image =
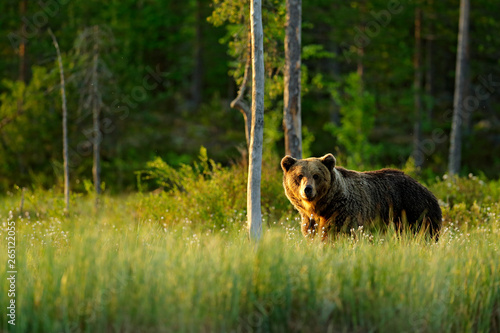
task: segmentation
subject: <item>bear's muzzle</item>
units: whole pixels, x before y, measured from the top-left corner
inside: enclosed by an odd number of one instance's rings
[[[314,187],[311,185],[306,185],[303,190],[302,197],[307,200],[310,201],[314,199],[315,195]]]

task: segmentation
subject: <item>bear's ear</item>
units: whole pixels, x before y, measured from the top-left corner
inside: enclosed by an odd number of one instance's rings
[[[281,166],[284,172],[287,172],[297,161],[296,159],[291,156],[287,155],[281,161]]]
[[[332,154],[328,154],[319,159],[330,171],[334,168],[336,164],[336,160],[334,156]]]

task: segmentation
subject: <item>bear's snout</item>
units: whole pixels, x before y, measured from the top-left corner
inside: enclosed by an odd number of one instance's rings
[[[312,195],[313,189],[311,185],[307,185],[304,190],[305,193],[307,197],[310,197]]]
[[[314,187],[311,185],[309,184],[305,186],[303,190],[303,195],[302,195],[304,199],[310,200],[314,199],[315,194]]]

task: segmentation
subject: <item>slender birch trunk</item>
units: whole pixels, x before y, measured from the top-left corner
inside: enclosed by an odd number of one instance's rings
[[[94,44],[93,48],[93,52],[92,86],[93,96],[93,160],[93,175],[96,198],[95,206],[97,208],[99,201],[99,196],[101,193],[101,181],[100,146],[102,139],[100,129],[100,112],[101,104],[99,98],[98,99],[99,93],[98,71],[99,53],[99,29],[97,25],[93,27]]]
[[[62,119],[63,141],[63,152],[64,174],[64,187],[65,207],[65,211],[68,212],[69,210],[69,184],[68,143],[67,116],[67,106],[65,90],[65,82],[63,66],[62,59],[59,46],[56,38],[50,27],[48,31],[53,41],[53,43],[56,49],[57,56],[60,74],[61,87],[62,107]]]
[[[248,184],[247,189],[247,214],[250,239],[256,241],[260,240],[262,233],[261,198],[261,180],[264,118],[264,67],[263,44],[263,32],[262,21],[261,0],[251,0],[251,7],[250,11],[251,17],[252,64],[252,122],[250,139],[249,158]]]

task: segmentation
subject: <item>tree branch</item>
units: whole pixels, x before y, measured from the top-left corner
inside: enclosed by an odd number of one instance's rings
[[[240,110],[243,115],[245,122],[245,131],[247,146],[248,148],[250,141],[251,112],[250,107],[244,99],[244,96],[248,80],[249,74],[251,67],[251,58],[250,37],[249,42],[248,52],[243,79],[239,89],[237,97],[230,103],[230,107]]]
[[[3,118],[0,122],[0,130],[3,130],[3,126],[4,127],[10,123],[14,120],[19,116],[20,116],[25,112],[23,111],[19,111],[12,115],[13,116]]]

